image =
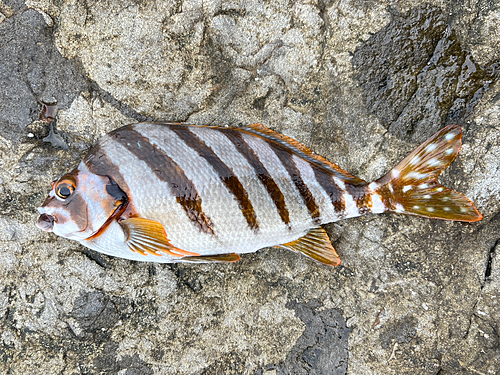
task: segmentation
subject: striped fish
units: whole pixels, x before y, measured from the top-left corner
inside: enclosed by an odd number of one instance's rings
[[[240,128],[188,125],[169,123],[139,123],[114,130],[101,139],[74,171],[53,182],[49,195],[39,210],[38,226],[42,229],[79,242],[88,248],[110,255],[138,261],[166,262],[233,262],[241,259],[238,254],[254,252],[265,247],[278,246],[302,253],[322,263],[334,266],[340,264],[340,260],[321,224],[373,213],[399,213],[434,218],[472,222],[480,220],[482,216],[471,201],[461,194],[436,183],[437,176],[455,159],[461,146],[462,130],[453,124],[439,131],[416,149],[386,175],[375,182],[368,183],[339,168],[296,141],[258,124]]]

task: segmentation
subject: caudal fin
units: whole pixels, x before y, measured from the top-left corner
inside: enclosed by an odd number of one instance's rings
[[[461,147],[462,129],[456,125],[450,125],[435,134],[413,151],[385,176],[369,185],[372,195],[372,212],[394,212],[427,217],[458,221],[474,222],[482,219],[482,215],[478,211],[473,202],[463,195],[436,182],[437,177],[450,165],[457,155]]]

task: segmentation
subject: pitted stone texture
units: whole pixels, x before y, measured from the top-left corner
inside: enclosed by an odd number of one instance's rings
[[[494,374],[498,369],[499,274],[499,126],[498,33],[493,32],[498,11],[494,2],[436,1],[424,6],[418,1],[268,1],[110,1],[96,2],[35,0],[0,2],[0,77],[6,84],[0,96],[0,329],[0,373],[25,374],[276,374],[280,373],[353,374]],[[230,265],[153,265],[110,258],[36,229],[36,208],[47,194],[52,180],[75,167],[95,140],[120,125],[146,120],[184,120],[196,124],[243,125],[259,122],[300,141],[348,171],[367,180],[379,178],[436,129],[456,120],[464,129],[463,150],[439,181],[474,200],[485,217],[480,223],[464,224],[393,215],[379,215],[339,222],[325,226],[343,262],[339,268],[325,267],[286,250],[266,249]],[[40,101],[56,100],[60,109],[52,125],[38,120]],[[61,142],[45,142],[51,133]]]

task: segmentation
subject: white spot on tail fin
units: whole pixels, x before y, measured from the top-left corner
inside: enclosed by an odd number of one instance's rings
[[[417,155],[415,156],[414,156],[410,162],[411,165],[417,165],[421,160],[421,158]]]
[[[430,186],[426,183],[422,184],[420,184],[419,187],[421,189],[425,189],[429,187]]]
[[[456,134],[450,133],[449,133],[445,136],[445,140],[449,141],[453,139],[454,137],[455,139]]]
[[[428,207],[425,209],[429,212],[434,212],[435,211],[433,207]]]
[[[454,149],[452,148],[450,148],[446,150],[445,153],[446,154],[448,155],[453,153],[454,151]]]
[[[424,195],[423,198],[426,199],[430,199],[431,197],[431,195],[427,194],[428,195]]]
[[[386,208],[384,204],[381,199],[380,195],[376,193],[372,193],[371,197],[372,203],[372,207],[371,209],[372,213],[381,213],[385,212]]]
[[[427,164],[429,168],[430,167],[436,167],[442,164],[442,163],[443,162],[438,159],[434,158],[430,160],[429,160]]]
[[[442,192],[444,190],[443,187],[439,187],[435,190],[438,192]]]
[[[414,179],[419,180],[427,177],[428,175],[428,174],[416,172],[417,171],[413,171],[409,173],[408,173],[406,177],[408,179]]]
[[[414,210],[419,210],[420,208],[420,206],[416,205],[414,206],[413,207]]]
[[[378,183],[374,182],[373,182],[368,185],[368,186],[371,191],[373,191],[377,190],[380,186]]]
[[[425,149],[427,153],[429,153],[435,150],[436,149],[436,145],[432,143],[428,145]]]
[[[402,190],[403,192],[404,193],[405,193],[413,188],[412,187],[411,185],[407,185],[405,186],[404,186]]]
[[[451,211],[451,208],[449,207],[444,207],[443,210],[447,212]]]
[[[395,179],[399,178],[400,174],[400,171],[398,169],[394,168],[393,168],[391,172],[393,178]]]

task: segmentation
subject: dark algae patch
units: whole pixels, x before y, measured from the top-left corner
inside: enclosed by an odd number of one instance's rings
[[[388,25],[370,38],[355,51],[352,63],[357,72],[357,78],[361,85],[368,111],[377,115],[383,126],[396,136],[406,140],[415,141],[426,137],[450,123],[463,124],[493,80],[494,71],[490,69],[486,70],[476,64],[471,54],[462,47],[453,30],[449,25],[449,20],[444,12],[438,8],[428,5],[413,9],[405,14],[395,14]]]
[[[321,304],[316,300],[312,300],[306,303],[289,302],[287,308],[293,309],[306,327],[303,333],[287,356],[286,361],[274,365],[270,364],[257,371],[255,375],[263,375],[265,371],[274,369],[278,375],[291,375],[298,374],[337,375],[346,374],[348,363],[348,340],[351,329],[347,328],[344,318],[337,309],[320,310]]]

